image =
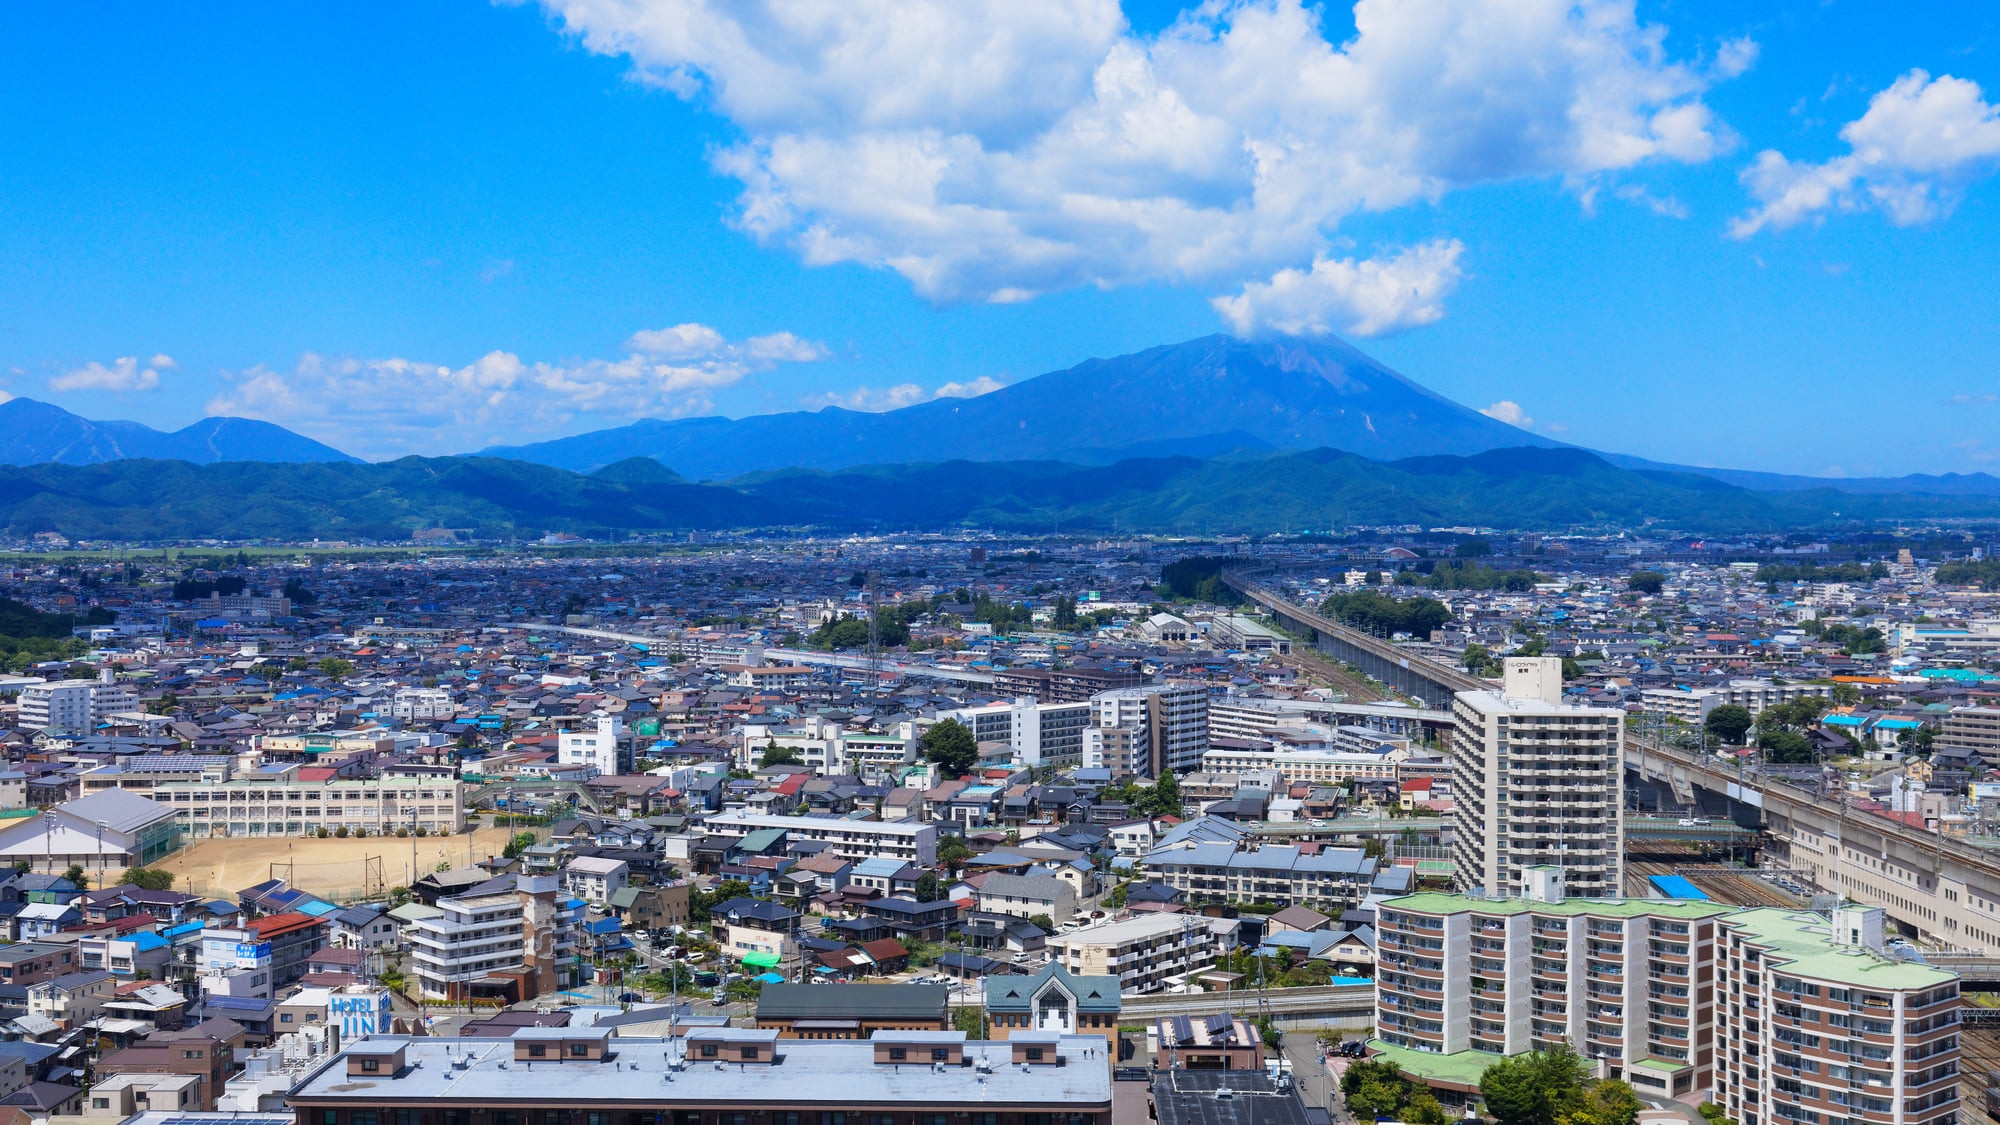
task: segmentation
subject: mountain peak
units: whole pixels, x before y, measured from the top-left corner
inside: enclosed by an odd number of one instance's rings
[[[1211,455],[1226,449],[1304,450],[1330,446],[1379,460],[1556,443],[1499,422],[1425,389],[1337,338],[1243,340],[1218,334],[1084,363],[1015,383],[973,399],[938,399],[879,414],[837,408],[729,419],[655,421],[532,445],[493,448],[485,452],[586,472],[630,456],[653,457],[691,479],[725,479],[751,472],[787,468],[840,469],[864,464],[1039,460],[1104,465],[1129,456]]]

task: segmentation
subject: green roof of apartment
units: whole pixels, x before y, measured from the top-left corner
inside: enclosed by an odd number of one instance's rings
[[[1670,1074],[1687,1068],[1689,1064],[1654,1058],[1642,1058],[1632,1063],[1634,1067],[1664,1072]]]
[[[1794,973],[1847,986],[1892,989],[1923,989],[1948,983],[1958,978],[1953,972],[1920,963],[1909,962],[1835,943],[1828,918],[1813,912],[1779,908],[1760,908],[1737,911],[1728,919],[1731,926],[1743,931],[1745,939],[1769,947],[1765,962]]]
[[[1567,899],[1560,903],[1543,903],[1514,898],[1503,899],[1475,898],[1467,895],[1437,892],[1425,892],[1386,900],[1380,905],[1419,913],[1446,914],[1472,912],[1495,914],[1543,913],[1628,918],[1645,915],[1684,919],[1699,919],[1731,914],[1737,908],[1714,902],[1668,899]]]
[[[1437,1081],[1475,1089],[1486,1070],[1503,1059],[1501,1055],[1481,1051],[1467,1050],[1447,1054],[1419,1051],[1393,1045],[1379,1039],[1372,1039],[1367,1043],[1370,1049],[1377,1052],[1382,1060],[1392,1063],[1409,1076],[1425,1082]]]

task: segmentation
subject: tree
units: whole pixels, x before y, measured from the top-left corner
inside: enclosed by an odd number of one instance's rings
[[[978,758],[977,741],[971,730],[955,719],[948,718],[931,727],[923,736],[922,743],[925,759],[938,765],[948,777],[955,778],[967,773],[976,765]]]
[[[801,764],[801,760],[795,749],[777,746],[774,738],[767,742],[760,760],[760,765],[766,767]]]
[[[1160,779],[1151,789],[1146,803],[1153,814],[1163,816],[1180,816],[1184,812],[1177,775],[1171,770],[1164,770]]]
[[[1030,916],[1027,921],[1039,928],[1045,933],[1054,934],[1056,930],[1056,923],[1048,914],[1036,914]]]
[[[1631,1087],[1621,1080],[1603,1080],[1591,1084],[1581,1096],[1581,1105],[1558,1117],[1558,1125],[1633,1125],[1641,1104]]]
[[[969,1006],[954,1009],[952,1017],[954,1029],[964,1033],[968,1039],[983,1040],[989,1037],[985,1014],[980,1008]]]
[[[62,877],[78,888],[87,888],[87,878],[84,868],[79,864],[71,864],[63,873]]]
[[[521,832],[512,835],[503,849],[503,857],[510,860],[518,858],[529,848],[536,844],[537,838],[534,832]]]
[[[940,880],[935,872],[927,872],[917,880],[914,890],[917,902],[925,903],[938,901],[943,898],[943,889]]]
[[[127,870],[119,882],[148,890],[170,890],[175,878],[174,873],[164,870],[140,867]]]
[[[355,666],[352,662],[336,657],[327,657],[318,662],[318,669],[322,674],[332,679],[343,679],[354,672]]]
[[[963,838],[958,836],[946,836],[939,840],[936,846],[936,862],[940,869],[956,871],[973,855],[972,850]]]
[[[1734,704],[1726,704],[1711,710],[1704,720],[1704,728],[1709,736],[1725,746],[1740,746],[1744,736],[1754,721],[1747,708]]]
[[[1454,552],[1455,556],[1459,558],[1469,558],[1486,557],[1492,555],[1492,545],[1487,539],[1472,537],[1460,541],[1456,546]]]
[[[1566,1044],[1503,1059],[1487,1069],[1480,1079],[1480,1092],[1490,1114],[1502,1125],[1560,1125],[1564,1117],[1583,1108],[1587,1068],[1585,1062]]]
[[[1078,622],[1075,599],[1068,595],[1062,595],[1055,600],[1052,612],[1052,623],[1057,630],[1067,631],[1074,630]]]
[[[1628,589],[1641,594],[1652,595],[1660,595],[1667,577],[1659,572],[1646,570],[1632,572],[1627,579]]]

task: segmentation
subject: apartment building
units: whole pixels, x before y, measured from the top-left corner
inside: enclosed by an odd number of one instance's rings
[[[935,865],[938,830],[935,825],[820,817],[765,814],[735,807],[709,817],[703,826],[708,833],[739,839],[759,830],[778,829],[795,841],[824,841],[839,858],[855,861],[878,857],[898,859],[928,867]]]
[[[1350,753],[1272,748],[1264,749],[1240,749],[1211,746],[1203,756],[1201,766],[1204,771],[1223,773],[1244,773],[1261,770],[1275,770],[1292,784],[1338,785],[1357,779],[1393,779],[1397,777],[1397,763],[1387,755],[1372,753]]]
[[[1078,765],[1083,759],[1083,733],[1092,723],[1091,703],[1037,703],[1033,697],[1020,697],[1008,702],[940,712],[939,719],[952,718],[967,726],[980,744],[1003,744],[1010,747],[1015,761],[1025,765]]]
[[[2000,707],[1955,707],[1945,715],[1936,741],[1938,745],[1969,748],[1980,754],[1989,766],[2000,764]]]
[[[1568,899],[1562,888],[1562,873],[1550,866],[1523,872],[1529,897],[1502,900],[1445,894],[1420,894],[1386,900],[1377,907],[1377,1022],[1379,1042],[1404,1051],[1488,1061],[1565,1042],[1652,1097],[1676,1097],[1709,1088],[1714,1076],[1713,980],[1718,919],[1732,908],[1708,902]],[[1451,1067],[1420,1059],[1412,1068],[1426,1075],[1450,1073]]]
[[[1189,839],[1147,852],[1143,865],[1151,878],[1183,892],[1190,903],[1269,903],[1285,905],[1308,905],[1337,917],[1342,910],[1360,906],[1373,881],[1378,864],[1360,848],[1333,848]]]
[[[1563,704],[1560,659],[1507,657],[1502,689],[1461,692],[1454,698],[1451,749],[1454,814],[1454,857],[1458,890],[1480,889],[1496,897],[1519,897],[1523,868],[1541,865],[1562,867],[1568,889],[1583,897],[1610,897],[1623,892],[1623,711]]]
[[[1224,949],[1208,918],[1176,913],[1150,913],[1084,927],[1047,940],[1051,961],[1073,975],[1116,977],[1121,993],[1150,992],[1164,988],[1167,978],[1209,970]]]
[[[721,668],[729,685],[763,691],[792,693],[803,690],[809,686],[815,672],[811,667],[800,665],[755,665],[731,664]]]
[[[425,998],[460,1001],[476,998],[520,1002],[576,984],[579,941],[585,904],[559,894],[556,875],[515,875],[491,882],[465,896],[441,898],[435,903],[441,914],[416,920],[408,928],[413,983]]]
[[[1849,906],[1826,915],[1781,909],[1744,910],[1723,918],[1716,973],[1718,1066],[1712,1099],[1743,1125],[1835,1125],[1955,1125],[1958,1117],[1961,999],[1957,974],[1887,954],[1881,909]]]
[[[1019,876],[1002,873],[985,875],[978,888],[977,909],[989,913],[1002,914],[1025,919],[1044,915],[1059,927],[1075,917],[1078,904],[1077,892],[1068,882],[1051,875],[1029,875]]]
[[[1209,749],[1208,696],[1205,684],[1171,683],[1119,689],[1100,693],[1089,700],[1093,709],[1092,726],[1108,729],[1122,729],[1143,732],[1145,762],[1135,772],[1157,778],[1163,769],[1181,773],[1201,768],[1203,755]]]
[[[391,708],[392,717],[403,722],[447,720],[456,716],[456,707],[449,692],[439,688],[400,688],[393,696]]]
[[[558,764],[568,766],[584,766],[595,770],[598,776],[613,777],[620,775],[619,742],[622,731],[620,721],[614,716],[604,716],[596,719],[591,729],[578,731],[564,730],[558,734]]]
[[[372,1037],[350,1044],[306,1073],[286,1096],[301,1125],[345,1125],[405,1121],[420,1125],[557,1120],[579,1125],[632,1121],[743,1125],[1111,1125],[1112,1078],[1104,1035],[1023,1034],[1006,1041],[970,1041],[959,1031],[879,1030],[868,1039],[781,1039],[780,1029],[701,1027],[674,1038],[618,1037],[608,1028],[522,1028],[510,1038]]]
[[[996,673],[995,693],[1013,697],[1031,696],[1042,703],[1082,703],[1103,692],[1145,686],[1151,678],[1139,670],[1078,666],[1056,669],[1024,664],[1009,667]]]
[[[394,833],[397,828],[422,829],[429,834],[462,833],[465,824],[460,782],[447,778],[388,777],[357,779],[324,776],[325,771],[288,767],[219,782],[174,782],[155,785],[151,797],[171,809],[180,832],[195,837],[276,837],[312,834],[322,828]]]
[[[1689,723],[1699,723],[1716,707],[1727,705],[1742,706],[1755,716],[1768,707],[1808,696],[1827,696],[1832,690],[1828,684],[1782,683],[1761,679],[1733,679],[1713,686],[1692,688],[1661,688],[1647,689],[1641,692],[1641,707],[1649,713],[1667,715]]]
[[[115,713],[140,710],[139,698],[129,689],[117,683],[111,668],[102,669],[97,680],[75,680],[33,684],[22,689],[19,695],[17,725],[23,731],[38,731],[51,728],[74,733],[88,732]]]
[[[783,727],[753,724],[744,726],[735,758],[739,769],[755,769],[767,749],[774,747],[793,752],[805,766],[820,774],[851,774],[868,780],[893,780],[898,769],[916,760],[917,742],[907,723],[892,733],[874,734],[847,731],[837,722],[812,716],[798,725]]]
[[[1423,893],[1387,900],[1378,906],[1377,1048],[1407,1073],[1447,1090],[1470,1092],[1485,1067],[1507,1055],[1567,1043],[1648,1097],[1715,1101],[1743,1125],[1956,1125],[1959,989],[1956,974],[1892,955],[1884,944],[1881,908],[1847,906],[1825,914],[1792,909],[1741,909],[1694,900],[1567,899],[1559,870],[1543,866],[1523,873],[1528,897],[1504,900]]]
[[[1151,769],[1151,745],[1148,731],[1139,726],[1123,727],[1108,727],[1093,725],[1086,728],[1083,735],[1082,764],[1085,768],[1107,770],[1114,782],[1124,782]]]

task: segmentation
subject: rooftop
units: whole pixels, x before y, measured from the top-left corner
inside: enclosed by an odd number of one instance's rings
[[[1384,900],[1380,906],[1429,914],[1449,914],[1473,912],[1485,914],[1505,914],[1534,913],[1629,918],[1644,915],[1681,919],[1701,919],[1729,914],[1737,908],[1717,903],[1700,901],[1628,898],[1620,899],[1567,899],[1560,903],[1545,903],[1516,898],[1496,899],[1437,892],[1427,892]]]
[[[405,1067],[393,1076],[349,1076],[344,1058],[369,1041],[352,1045],[304,1078],[287,1096],[296,1104],[378,1103],[413,1101],[486,1105],[596,1102],[734,1104],[758,1108],[816,1104],[817,1099],[837,1097],[846,1105],[1052,1104],[1110,1109],[1112,1077],[1103,1057],[1108,1045],[1102,1036],[1064,1036],[1056,1049],[1063,1065],[1013,1065],[1007,1041],[967,1042],[964,1055],[972,1065],[935,1069],[928,1065],[876,1064],[871,1041],[782,1040],[772,1063],[729,1064],[689,1061],[687,1039],[618,1038],[604,1061],[517,1063],[510,1040],[428,1037],[406,1039]]]

